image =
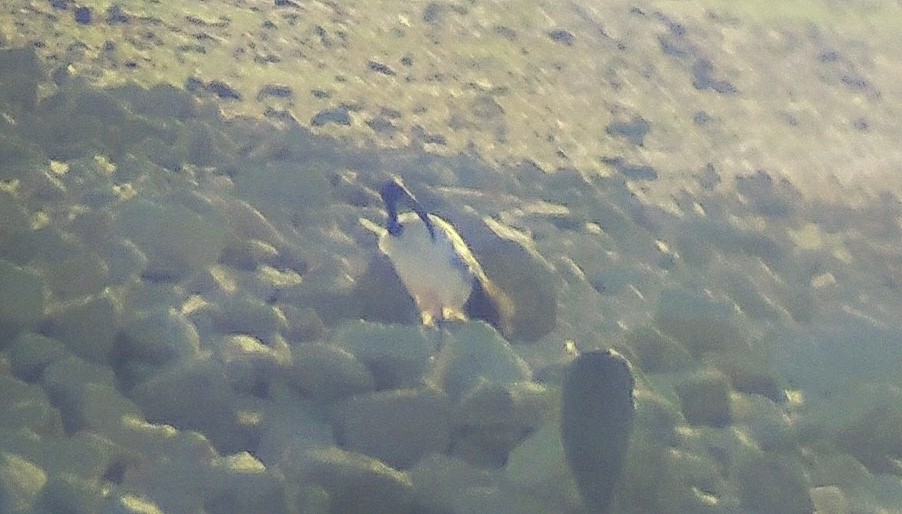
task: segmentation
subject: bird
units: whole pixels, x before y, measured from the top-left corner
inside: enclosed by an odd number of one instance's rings
[[[444,219],[427,211],[398,178],[392,178],[382,185],[380,192],[387,214],[385,229],[378,239],[378,248],[387,257],[418,309],[423,325],[430,326],[447,321],[466,321],[470,311],[494,325],[503,333],[508,330],[512,309],[511,301],[488,277],[477,259],[452,224]]]

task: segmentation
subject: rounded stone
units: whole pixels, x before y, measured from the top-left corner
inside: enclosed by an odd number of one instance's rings
[[[210,360],[202,359],[186,362],[154,375],[130,391],[129,396],[141,409],[148,421],[169,424],[180,430],[196,430],[209,438],[221,453],[239,451],[253,446],[252,441],[257,438],[256,427],[242,425],[238,410],[239,396],[230,386],[221,365]]]
[[[108,296],[93,297],[86,301],[68,306],[60,312],[51,314],[41,328],[43,333],[64,343],[69,351],[78,356],[100,364],[108,364],[119,327],[118,306]]]
[[[375,387],[375,380],[367,367],[349,352],[335,346],[319,343],[294,346],[292,351],[293,363],[287,372],[289,383],[293,384],[302,394],[316,401],[329,402],[356,394],[372,391]]]
[[[682,411],[688,422],[693,425],[704,425],[716,427],[724,427],[732,422],[732,417],[730,401],[730,385],[727,377],[717,370],[711,370],[700,375],[687,378],[678,383],[675,388],[680,400]]]
[[[421,388],[378,392],[354,396],[339,404],[334,412],[334,427],[335,439],[343,448],[377,458],[396,468],[410,467],[426,454],[445,451],[450,441],[451,425],[451,406],[448,398],[444,393],[431,389]]]
[[[809,491],[811,485],[805,475],[804,466],[792,457],[777,454],[763,453],[753,456],[747,456],[736,463],[735,478],[743,511],[748,512],[778,512],[791,514],[813,513],[813,505]]]
[[[206,216],[180,204],[165,204],[136,199],[123,204],[116,217],[121,235],[133,241],[149,259],[144,274],[154,278],[170,280],[184,277],[216,262],[227,241],[228,228],[221,216]]]
[[[726,375],[733,389],[739,392],[751,395],[759,395],[779,404],[786,400],[786,385],[766,359],[762,356],[749,351],[742,352],[722,353],[705,360],[708,364],[714,366]]]
[[[185,359],[197,355],[200,347],[200,339],[195,327],[184,315],[174,309],[163,306],[157,309],[140,314],[123,328],[122,334],[128,342],[125,357],[145,360],[155,364],[162,365],[177,359]]]
[[[292,216],[321,212],[321,208],[328,204],[332,194],[326,172],[317,165],[301,165],[290,161],[268,160],[264,162],[247,162],[234,177],[235,187],[240,196],[270,219],[284,219],[290,212]]]
[[[350,307],[353,313],[362,318],[376,322],[387,323],[399,323],[412,324],[417,323],[419,316],[414,301],[395,271],[391,262],[383,252],[374,252],[365,270],[356,281],[353,293],[354,300]],[[385,300],[390,297],[392,301]]]
[[[486,230],[482,221],[462,220],[459,227],[482,265],[486,274],[507,297],[511,304],[512,313],[506,325],[510,327],[503,335],[511,340],[536,341],[554,330],[557,320],[557,289],[559,282],[550,265],[534,247],[534,243],[516,230],[500,223],[491,222]]]
[[[25,46],[21,48],[4,48],[0,53],[0,75],[8,77],[16,76],[16,81],[7,80],[0,83],[0,101],[5,104],[27,110],[33,109],[37,102],[37,86],[44,78],[41,62],[34,48],[30,46]],[[6,172],[5,168],[2,173]]]
[[[33,382],[39,380],[47,366],[67,355],[66,345],[55,339],[31,332],[23,332],[16,337],[9,349],[9,358],[13,375],[26,382]]]
[[[37,272],[18,266],[6,261],[0,260],[0,332],[13,332],[33,326],[43,316],[47,294],[47,286],[45,281]],[[5,337],[0,337],[0,348],[4,347],[9,339]]]
[[[119,240],[111,243],[102,249],[108,268],[109,276],[108,281],[110,285],[119,285],[131,280],[135,280],[143,274],[147,266],[148,260],[145,254],[132,242],[128,240]]]
[[[884,385],[880,387],[858,387],[853,401],[860,402],[859,406],[853,409],[849,409],[848,418],[835,437],[836,444],[851,454],[873,473],[891,475],[898,472],[902,457],[902,388],[891,385]]]
[[[653,326],[644,326],[630,332],[625,336],[626,343],[634,352],[638,359],[637,365],[645,372],[672,372],[688,368],[692,365],[691,356],[684,347]]]
[[[82,477],[75,474],[51,474],[37,501],[33,512],[68,512],[81,514],[99,512],[103,495],[101,489],[100,480],[94,481],[86,480]]]
[[[19,204],[21,203],[17,195],[7,191],[0,191],[0,240],[5,239],[9,234],[20,231],[24,228],[28,226],[28,214],[24,208]],[[5,142],[0,142],[0,159],[6,160],[6,158],[3,146]]]
[[[224,334],[245,334],[253,336],[267,342],[271,341],[287,327],[287,321],[283,313],[277,308],[249,295],[237,294],[224,297],[211,306],[211,314],[217,331]]]
[[[64,435],[62,419],[58,410],[51,405],[49,397],[42,388],[36,385],[25,383],[7,376],[0,375],[0,411],[3,415],[0,419],[0,433],[8,434],[17,432],[31,435],[37,439],[61,437]],[[6,447],[8,443],[0,444],[0,448]]]
[[[284,483],[281,476],[274,473],[248,452],[244,451],[235,454],[212,459],[210,464],[211,472],[210,480],[211,488],[204,501],[204,511],[226,514],[241,514],[253,512],[264,513],[276,513],[285,512]]]
[[[46,274],[50,288],[54,296],[64,299],[75,299],[99,293],[108,285],[109,269],[99,254],[92,249],[79,244],[67,244],[62,254],[49,257],[46,264]]]
[[[14,453],[0,452],[0,511],[12,513],[23,512],[29,512],[39,496],[40,492],[47,483],[47,473],[42,469],[27,459]]]
[[[543,386],[530,382],[520,382],[513,384],[500,384],[482,381],[466,393],[456,406],[454,416],[454,437],[452,441],[453,453],[470,463],[481,467],[498,468],[508,462],[510,452],[521,443],[526,435],[534,431],[545,418],[549,409],[549,398]]]
[[[490,470],[486,470],[475,467],[462,460],[439,453],[435,453],[425,457],[412,468],[408,472],[413,483],[417,498],[418,507],[422,508],[422,512],[464,512],[454,508],[462,492],[470,488],[483,488],[495,486],[498,481],[498,474]]]
[[[706,353],[714,351],[732,351],[740,348],[743,341],[737,325],[736,315],[732,307],[724,303],[717,302],[697,292],[673,289],[662,292],[655,316],[656,323],[660,330],[673,338],[687,348],[693,357],[699,357]]]
[[[251,271],[263,264],[270,264],[277,261],[278,254],[278,250],[274,247],[266,242],[254,239],[244,239],[240,240],[232,240],[226,245],[220,259],[222,263],[233,267],[240,270]]]
[[[80,24],[90,24],[92,20],[92,12],[90,8],[81,6],[76,8],[73,12],[75,21]]]
[[[435,343],[427,339],[422,328],[416,326],[388,325],[360,321],[346,323],[338,327],[332,338],[334,344],[346,350],[355,356],[369,368],[375,379],[377,389],[386,389],[408,387],[414,387],[421,384],[432,359]]]
[[[562,385],[561,422],[561,432],[564,451],[586,508],[593,512],[606,512],[611,503],[616,485],[623,471],[635,414],[633,395],[634,381],[630,364],[621,356],[614,351],[589,351],[578,356],[565,371]]]
[[[442,388],[453,398],[459,398],[472,388],[484,382],[499,384],[511,384],[532,379],[532,372],[524,360],[518,356],[511,346],[496,330],[486,323],[480,321],[465,323],[448,334],[439,353],[436,357],[431,372],[431,379]]]
[[[223,366],[223,371],[231,387],[237,391],[250,394],[257,397],[267,397],[274,379],[281,375],[290,358],[289,348],[283,339],[278,338],[270,345],[265,344],[255,337],[243,334],[231,334],[223,337],[217,345],[216,353]]]
[[[139,313],[131,320],[127,322],[118,335],[113,353],[113,359],[116,373],[121,385],[127,390],[154,374],[159,370],[182,360],[197,356],[200,350],[200,337],[194,325],[184,315],[166,306]]]
[[[117,426],[122,415],[139,413],[138,408],[116,390],[112,375],[108,369],[92,362],[74,357],[68,357],[55,362],[45,370],[42,381],[44,388],[52,402],[60,411],[65,431],[70,435],[83,430],[105,433]]]
[[[299,453],[288,453],[283,460],[281,467],[288,481],[320,487],[328,493],[330,506],[329,512],[349,514],[407,514],[413,512],[413,489],[411,481],[407,475],[392,468],[377,459],[335,448],[326,448]]]

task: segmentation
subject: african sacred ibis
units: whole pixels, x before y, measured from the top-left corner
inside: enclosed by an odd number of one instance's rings
[[[399,180],[391,179],[381,187],[380,194],[387,211],[387,224],[378,241],[378,247],[390,260],[398,276],[415,302],[424,325],[431,326],[438,320],[466,320],[468,311],[475,316],[484,318],[505,333],[512,311],[510,300],[488,278],[477,260],[457,231],[449,222],[434,214],[428,213]],[[402,207],[410,210],[401,212]]]

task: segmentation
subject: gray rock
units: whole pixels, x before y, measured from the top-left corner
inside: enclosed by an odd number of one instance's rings
[[[105,502],[101,514],[161,514],[164,512],[153,502],[136,495],[130,494],[124,494],[120,496],[105,498]]]
[[[279,304],[278,308],[282,311],[286,318],[288,324],[285,331],[286,338],[292,343],[301,343],[314,341],[323,339],[325,334],[326,328],[324,322],[315,309],[311,308],[300,308],[293,305],[285,304]]]
[[[71,514],[92,514],[100,511],[103,495],[101,491],[101,481],[91,481],[74,474],[56,474],[50,476],[40,495],[32,512],[57,512]]]
[[[69,351],[78,356],[100,364],[108,364],[119,327],[119,310],[117,304],[109,297],[99,296],[80,303],[69,305],[61,311],[52,313],[43,324],[42,332],[64,343]]]
[[[715,367],[724,373],[728,378],[733,389],[739,392],[752,395],[760,395],[774,402],[781,403],[787,399],[785,390],[788,386],[782,380],[765,357],[752,351],[742,351],[733,353],[714,355],[706,359],[706,363]]]
[[[453,453],[470,463],[481,467],[496,468],[503,466],[508,460],[510,452],[531,432],[538,427],[547,414],[549,403],[545,388],[532,382],[520,382],[513,384],[500,384],[482,381],[463,396],[455,409]]]
[[[20,180],[30,184],[35,183],[41,183],[46,181],[46,176],[37,171],[47,168],[46,157],[42,148],[32,140],[25,138],[14,133],[10,133],[0,141],[0,158],[4,164],[0,172],[0,180],[7,181]],[[8,124],[4,123],[4,131],[6,136]],[[20,225],[21,229],[29,225]],[[3,223],[4,226],[9,226],[9,223]],[[44,193],[40,190],[39,194]]]
[[[83,430],[92,430],[102,434],[118,428],[122,415],[140,415],[139,409],[116,390],[112,373],[106,368],[91,362],[74,357],[68,357],[53,363],[45,370],[42,381],[45,390],[52,403],[59,409],[66,433],[71,434]]]
[[[148,260],[146,255],[132,242],[128,240],[122,240],[113,242],[103,249],[104,256],[108,266],[109,274],[109,281],[111,284],[118,285],[137,278],[141,276],[147,268]]]
[[[463,490],[454,500],[451,512],[510,514],[545,514],[551,512],[557,512],[556,506],[544,504],[545,498],[538,498],[531,496],[528,492],[516,491],[497,486],[491,487],[474,487]]]
[[[285,341],[279,338],[270,345],[265,344],[255,337],[242,334],[231,334],[223,337],[217,346],[216,353],[223,365],[223,370],[228,382],[234,390],[260,397],[268,396],[273,379],[281,375],[290,361],[290,351]]]
[[[276,261],[278,256],[278,250],[268,243],[255,239],[242,239],[240,240],[232,240],[226,245],[220,259],[222,263],[238,269],[249,271],[253,270],[262,264],[270,264]]]
[[[59,229],[52,225],[48,225],[36,230],[24,230],[27,225],[12,233],[11,233],[0,247],[0,259],[19,266],[37,265],[37,263],[46,262],[49,256],[64,255],[71,246]],[[54,198],[45,201],[55,201],[59,200]]]
[[[673,372],[689,368],[693,364],[690,353],[679,343],[653,326],[644,326],[630,331],[625,338],[626,344],[631,348],[638,359],[637,365],[645,372]]]
[[[256,427],[241,424],[239,395],[230,386],[220,364],[208,359],[200,359],[182,363],[155,375],[137,386],[129,393],[130,397],[141,409],[149,422],[169,424],[181,430],[196,430],[207,436],[221,453],[230,453],[252,447],[252,442],[256,436]]]
[[[851,512],[848,500],[842,490],[838,486],[833,485],[829,486],[821,486],[812,488],[810,492],[811,498],[814,505],[814,512],[821,513],[838,514],[842,514]]]
[[[90,248],[75,244],[68,244],[63,253],[48,258],[45,271],[51,291],[56,297],[64,299],[73,299],[100,293],[107,284],[109,276],[109,270],[106,264],[97,252]]]
[[[0,336],[10,332],[14,333],[34,325],[43,315],[48,290],[45,280],[37,273],[29,269],[18,266],[6,261],[0,260]],[[0,337],[0,348],[5,347],[10,338]]]
[[[472,426],[505,425],[515,427],[523,431],[530,431],[538,427],[546,417],[551,405],[548,391],[543,385],[533,382],[524,381],[507,384],[502,384],[482,381],[475,387],[470,389],[461,399],[456,408],[455,423]]]
[[[453,507],[460,497],[461,492],[469,488],[483,488],[497,485],[499,476],[490,471],[473,466],[463,460],[437,453],[433,453],[420,460],[408,473],[413,484],[418,507],[429,513],[450,512],[456,512]]]
[[[122,311],[127,317],[124,325],[127,326],[131,319],[135,319],[148,312],[165,310],[165,306],[184,306],[189,299],[189,293],[179,284],[171,282],[160,282],[141,279],[130,281],[124,285],[118,298],[121,299]]]
[[[0,433],[13,433],[17,432],[51,438],[64,436],[62,419],[58,410],[50,404],[50,400],[44,390],[36,385],[25,383],[7,376],[0,376],[0,411],[3,415],[0,419]],[[4,447],[9,443],[4,443],[0,448]]]
[[[309,163],[304,164],[287,160],[251,161],[244,163],[233,179],[239,196],[259,211],[269,220],[282,220],[308,213],[322,214],[322,207],[328,204],[332,195],[330,185],[327,179],[328,172],[320,166]]]
[[[145,274],[158,279],[172,279],[185,277],[217,261],[226,243],[228,230],[223,218],[218,216],[209,217],[177,203],[155,203],[141,199],[132,199],[122,205],[116,217],[121,235],[135,243],[148,258]]]
[[[510,340],[536,341],[553,330],[557,319],[557,289],[559,282],[550,265],[536,250],[532,241],[525,238],[524,235],[501,223],[493,222],[485,230],[485,222],[463,219],[455,222],[479,260],[486,274],[507,297],[512,305],[512,312],[506,325],[510,327],[503,335]]]
[[[351,125],[351,120],[348,109],[339,107],[340,108],[325,109],[319,112],[312,118],[310,124],[316,127],[328,124]]]
[[[0,73],[9,77],[15,75],[18,79],[14,81],[8,80],[0,82],[0,103],[26,111],[30,111],[35,107],[37,100],[37,88],[39,81],[43,80],[44,74],[40,61],[34,49],[30,47],[3,49],[0,53]]]
[[[151,311],[138,313],[123,329],[117,339],[114,355],[115,370],[122,386],[127,390],[156,373],[161,369],[173,364],[177,361],[194,357],[200,352],[200,338],[193,324],[180,313],[164,306]]]
[[[622,474],[633,426],[634,414],[633,394],[634,382],[630,364],[619,354],[610,350],[586,352],[577,357],[565,372],[562,388],[561,421],[562,442],[566,456],[586,508],[592,512],[608,512],[618,480]]]
[[[375,387],[375,380],[367,367],[348,351],[328,344],[314,343],[303,345],[297,345],[292,349],[293,363],[287,372],[288,381],[307,397],[320,402],[329,402],[353,395],[372,391]]]
[[[531,496],[556,505],[555,512],[579,512],[580,500],[572,473],[567,463],[562,443],[559,419],[551,417],[547,423],[531,434],[511,452],[504,468],[504,476],[510,486]],[[571,508],[563,508],[564,504]]]
[[[12,233],[24,230],[28,225],[28,214],[24,208],[20,205],[21,202],[17,196],[7,191],[0,191],[0,237],[5,238]],[[3,162],[8,163],[4,154],[4,146],[10,144],[7,140],[0,142],[0,158]],[[9,163],[4,166],[11,166]]]
[[[226,514],[241,514],[253,512],[278,514],[287,513],[284,490],[284,483],[281,478],[267,468],[253,456],[246,452],[241,452],[234,455],[214,458],[211,463],[210,490],[205,496],[204,511]]]
[[[735,480],[738,485],[741,504],[744,512],[777,512],[789,514],[801,514],[814,512],[809,490],[811,486],[806,476],[804,466],[792,457],[778,454],[763,453],[755,456],[745,456],[735,464]]]
[[[327,448],[286,455],[281,467],[287,481],[305,486],[316,486],[322,488],[328,495],[330,507],[329,512],[348,514],[405,514],[413,512],[413,488],[409,477],[376,459],[336,448]]]
[[[386,389],[412,387],[422,384],[425,374],[429,367],[436,344],[427,338],[422,328],[417,326],[387,325],[359,321],[346,323],[338,327],[332,338],[334,344],[348,351],[355,356],[369,368],[375,378],[377,389]]]
[[[690,377],[677,384],[675,389],[680,399],[683,414],[690,424],[720,427],[728,425],[732,420],[730,401],[730,385],[725,375],[717,371],[710,371],[698,376]]]
[[[222,298],[210,307],[213,320],[219,333],[228,334],[233,333],[250,335],[267,342],[272,341],[281,331],[287,327],[287,321],[283,313],[278,309],[253,297],[241,294],[237,294]]]
[[[446,394],[432,389],[422,388],[379,392],[355,396],[337,405],[334,415],[335,438],[341,446],[349,450],[375,457],[396,468],[410,467],[426,454],[445,451],[450,441],[451,427],[451,405]]]
[[[419,314],[413,299],[400,279],[397,275],[391,262],[384,253],[377,251],[372,256],[365,270],[356,282],[353,294],[354,302],[349,306],[357,316],[374,322],[414,324],[419,323]]]
[[[253,241],[252,246],[258,248],[252,249],[253,257],[264,257],[269,261],[271,252],[270,248],[275,249],[281,254],[288,243],[277,227],[258,210],[245,201],[228,195],[220,197],[215,196],[211,199],[222,211],[227,218],[227,224],[232,232],[234,238],[231,244],[243,241]],[[303,271],[300,267],[297,271]]]
[[[167,425],[149,423],[140,418],[129,418],[123,422],[123,430],[118,436],[128,450],[118,452],[111,468],[119,468],[117,479],[110,481],[120,485],[109,492],[113,494],[131,492],[141,495],[142,499],[155,504],[163,512],[201,512],[206,502],[211,500],[217,488],[222,487],[220,480],[233,482],[224,477],[228,472],[218,475],[217,465],[224,468],[246,467],[251,479],[247,481],[250,486],[260,474],[260,464],[251,459],[243,465],[244,459],[238,458],[236,462],[230,462],[230,457],[220,457],[207,438],[201,433],[190,431],[181,431]],[[99,480],[99,484],[111,484],[108,480]],[[115,474],[108,469],[106,475]],[[102,497],[111,497],[109,493]],[[250,494],[248,500],[255,495]]]
[[[655,317],[657,326],[664,332],[686,347],[693,356],[697,358],[703,354],[714,351],[730,351],[740,348],[743,341],[738,328],[735,312],[731,306],[724,303],[719,303],[697,292],[673,289],[662,292]]]
[[[20,455],[6,452],[0,452],[0,512],[11,513],[21,513],[28,512],[36,501],[42,488],[46,485],[47,475],[45,471]]]
[[[510,345],[496,330],[486,323],[480,321],[467,323],[455,328],[445,339],[431,371],[431,379],[455,399],[459,398],[472,388],[478,386],[483,382],[498,384],[511,384],[532,379],[532,374],[528,365],[513,350]]]
[[[64,344],[57,340],[41,335],[30,332],[23,332],[15,339],[9,349],[9,356],[11,368],[14,376],[27,382],[33,382],[39,380],[46,367],[52,363],[66,356],[67,352]]]
[[[286,454],[302,450],[334,446],[333,429],[329,420],[329,414],[322,404],[300,398],[292,394],[278,394],[282,391],[275,390],[265,402],[260,402],[259,414],[261,418],[261,427],[259,440],[253,454],[268,466],[276,465]]]
[[[893,475],[899,472],[899,460],[902,456],[902,440],[899,436],[902,432],[902,388],[887,385],[879,387],[862,387],[857,390],[853,401],[859,402],[860,406],[846,415],[851,419],[845,420],[835,439],[836,444],[856,457],[871,473]]]

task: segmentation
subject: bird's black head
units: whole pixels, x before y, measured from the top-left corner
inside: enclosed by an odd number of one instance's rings
[[[391,179],[383,184],[380,190],[380,196],[385,204],[388,216],[386,226],[388,233],[393,236],[400,236],[404,229],[398,221],[398,205],[405,205],[418,215],[425,225],[430,234],[431,239],[435,239],[434,229],[433,225],[429,219],[428,214],[422,206],[404,186],[396,179]]]

